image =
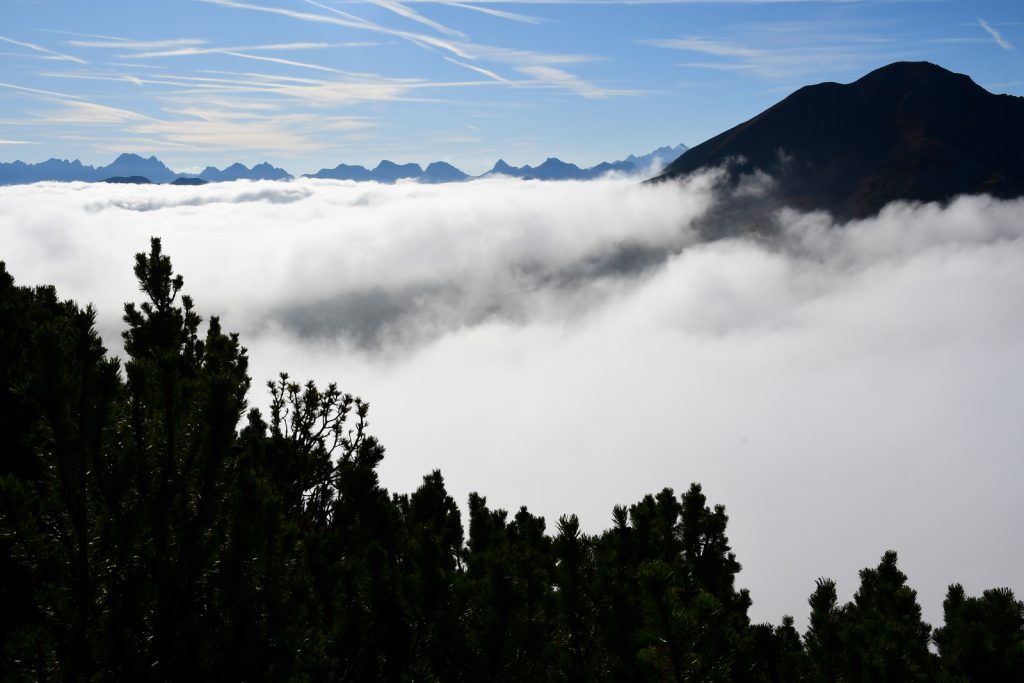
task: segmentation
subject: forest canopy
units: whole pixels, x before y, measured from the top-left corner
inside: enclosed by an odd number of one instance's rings
[[[19,287],[0,261],[0,550],[0,678],[7,680],[131,679],[500,681],[526,680],[773,681],[1024,681],[1024,605],[1005,587],[969,597],[960,585],[949,586],[943,626],[924,624],[916,595],[892,550],[862,572],[852,601],[840,604],[836,583],[824,577],[810,587],[808,629],[800,634],[789,616],[778,625],[751,623],[749,593],[736,585],[741,566],[729,544],[725,506],[711,503],[698,483],[679,493],[670,487],[612,511],[612,527],[597,535],[584,534],[574,514],[550,524],[522,507],[513,513],[489,507],[483,495],[470,495],[466,521],[438,471],[427,473],[417,491],[398,495],[383,488],[376,472],[385,448],[369,431],[369,404],[337,387],[295,382],[285,374],[269,384],[269,411],[250,408],[247,354],[237,335],[224,332],[216,316],[204,324],[157,238],[134,262],[142,301],[124,306],[123,361],[110,356],[94,328],[95,310],[61,299],[53,287]]]

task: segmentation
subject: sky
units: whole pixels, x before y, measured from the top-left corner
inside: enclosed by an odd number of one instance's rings
[[[576,513],[588,533],[609,527],[613,505],[628,505],[669,485],[680,493],[695,481],[730,514],[728,536],[743,568],[736,583],[752,590],[752,619],[777,623],[788,613],[805,626],[808,597],[818,576],[835,578],[844,601],[858,588],[857,572],[895,548],[928,622],[941,625],[945,589],[956,580],[972,595],[1002,585],[1024,595],[1024,546],[1020,542],[1024,381],[1024,199],[959,198],[948,206],[892,204],[878,216],[836,227],[827,214],[775,213],[775,229],[759,236],[707,241],[700,234],[733,198],[714,171],[677,183],[639,185],[631,178],[557,183],[500,179],[443,185],[354,183],[341,181],[239,182],[188,187],[61,183],[0,187],[0,253],[18,284],[53,283],[61,296],[96,305],[98,329],[111,352],[120,356],[123,302],[140,298],[132,274],[133,256],[158,235],[203,318],[219,315],[225,330],[238,332],[250,358],[250,406],[267,406],[265,382],[285,370],[297,381],[333,382],[370,402],[369,429],[388,449],[379,474],[392,492],[410,492],[436,467],[461,505],[476,490],[494,507],[515,511],[523,504],[553,525],[562,514]],[[745,193],[773,191],[767,182]]]
[[[399,162],[447,161],[473,174],[488,170],[499,157],[515,165],[539,163],[551,155],[586,166],[681,143],[694,145],[758,113],[802,85],[826,81],[849,82],[878,67],[896,60],[927,60],[968,75],[993,92],[1024,95],[1024,10],[1018,0],[843,0],[839,1],[701,0],[461,0],[145,0],[0,0],[0,161],[75,158],[97,166],[124,152],[158,156],[178,172],[267,160],[297,175],[344,163],[372,166],[384,157]]]

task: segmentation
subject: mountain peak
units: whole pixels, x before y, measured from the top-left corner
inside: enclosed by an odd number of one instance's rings
[[[141,162],[146,160],[139,155],[134,153],[120,153],[116,158],[113,163],[136,162]]]
[[[850,84],[824,83],[801,88],[764,112],[686,152],[668,167],[663,177],[678,177],[706,167],[727,166],[734,181],[759,169],[776,177],[776,199],[800,209],[827,209],[842,219],[871,216],[892,200],[943,201],[960,194],[990,193],[1000,197],[1024,195],[1024,136],[1019,122],[1024,121],[1024,98],[991,94],[968,77],[927,62],[899,62],[875,70]]]

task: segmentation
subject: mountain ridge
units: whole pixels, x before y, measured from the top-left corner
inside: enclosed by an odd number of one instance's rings
[[[774,177],[774,200],[801,210],[826,210],[842,220],[872,216],[893,200],[946,201],[958,195],[987,193],[1001,198],[1024,195],[1024,98],[990,93],[963,74],[958,74],[928,62],[896,62],[871,72],[849,84],[827,83],[805,86],[754,117],[685,152],[655,180],[679,178],[704,168],[727,167],[731,183],[760,170]]]
[[[681,144],[675,147],[666,146],[642,156],[629,155],[625,160],[603,163],[584,169],[551,156],[538,166],[513,167],[500,159],[491,170],[477,176],[469,175],[448,162],[436,161],[424,167],[417,163],[400,163],[382,159],[372,170],[360,165],[341,164],[302,176],[312,178],[392,183],[407,179],[430,184],[456,182],[497,175],[539,180],[588,180],[613,172],[628,174],[641,174],[649,171],[652,164],[666,164],[673,152],[680,154],[687,148]],[[221,169],[209,165],[199,173],[176,173],[153,155],[147,158],[131,153],[123,153],[107,166],[84,165],[80,161],[53,158],[33,165],[22,161],[0,162],[0,185],[13,185],[47,181],[68,182],[102,182],[110,178],[140,177],[159,184],[199,184],[189,181],[224,182],[239,180],[291,180],[295,176],[265,161],[250,168],[237,162]]]

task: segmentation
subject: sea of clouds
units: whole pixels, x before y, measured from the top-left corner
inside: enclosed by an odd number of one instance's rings
[[[392,490],[411,491],[426,472],[439,467],[457,500],[476,490],[499,508],[526,505],[552,522],[573,511],[591,532],[608,526],[612,505],[632,503],[648,492],[702,482],[710,500],[728,506],[732,544],[744,568],[738,583],[753,591],[752,618],[777,622],[787,612],[804,624],[807,598],[818,576],[835,577],[845,599],[857,588],[857,572],[894,547],[931,623],[939,623],[946,585],[960,580],[971,593],[1003,584],[1024,593],[1024,546],[1018,541],[1024,510],[1024,202],[962,197],[947,206],[894,204],[872,219],[835,226],[827,215],[780,211],[753,236],[708,240],[703,236],[744,232],[723,208],[769,190],[763,182],[727,190],[715,172],[679,184],[639,185],[628,179],[561,183],[490,180],[435,186],[314,181],[226,183],[196,187],[53,184],[0,188],[0,255],[19,284],[53,283],[62,295],[98,307],[98,326],[112,351],[120,354],[121,306],[140,297],[132,273],[133,256],[158,235],[202,313],[239,332],[250,353],[254,405],[266,404],[262,383],[282,372],[340,386],[371,401],[371,428],[388,448],[381,479]]]

